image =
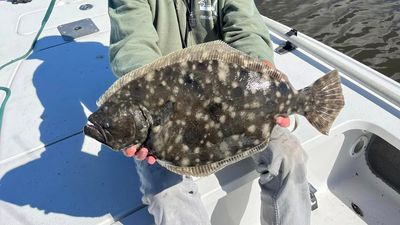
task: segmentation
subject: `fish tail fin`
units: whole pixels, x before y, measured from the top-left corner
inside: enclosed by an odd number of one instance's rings
[[[324,134],[327,135],[334,121],[338,115],[340,111],[344,106],[344,98],[341,86],[340,77],[337,70],[333,70],[316,81],[311,85],[299,91],[299,97],[304,99],[300,102],[303,102],[302,106],[303,106],[299,113],[305,116],[310,123],[319,131]]]

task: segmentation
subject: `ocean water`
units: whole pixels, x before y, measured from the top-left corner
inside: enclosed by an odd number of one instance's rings
[[[400,0],[255,0],[257,6],[261,14],[298,30],[326,44],[369,66],[391,78],[400,82]]]

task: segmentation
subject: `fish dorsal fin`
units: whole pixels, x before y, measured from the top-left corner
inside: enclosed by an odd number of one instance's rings
[[[216,60],[225,62],[234,63],[247,68],[253,71],[260,72],[264,74],[268,74],[278,80],[282,80],[282,73],[267,66],[259,60],[250,56],[245,53],[235,49],[222,41],[213,41],[188,47],[171,53],[156,60],[149,64],[145,65],[126,74],[116,81],[100,98],[96,105],[100,106],[124,86],[134,80],[144,76],[147,74],[173,64],[192,61]]]

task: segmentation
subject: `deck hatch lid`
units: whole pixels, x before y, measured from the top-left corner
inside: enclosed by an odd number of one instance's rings
[[[400,168],[400,150],[395,147],[383,139],[377,136],[373,136],[369,145],[366,151],[366,157],[367,163],[371,171],[379,178],[400,194],[400,178],[399,174]]]

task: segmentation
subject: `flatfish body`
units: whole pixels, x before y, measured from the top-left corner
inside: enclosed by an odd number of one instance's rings
[[[119,143],[113,146],[105,141],[101,141],[116,150],[136,143],[148,147],[161,165],[174,172],[181,174],[200,176],[208,175],[228,165],[252,155],[265,149],[269,141],[271,131],[275,124],[275,118],[280,115],[287,115],[298,113],[309,117],[311,123],[323,133],[327,133],[334,119],[344,104],[339,78],[335,71],[318,80],[314,85],[299,91],[293,89],[284,74],[277,70],[268,67],[258,60],[234,49],[222,42],[218,41],[191,47],[171,54],[126,75],[116,82],[103,96],[98,102],[103,115],[96,117],[96,124],[101,129],[108,129],[101,125],[102,117],[111,117],[117,121],[123,120],[123,116],[117,116],[129,111],[135,111],[134,116],[143,118],[135,120],[135,138],[130,137],[130,141],[122,134],[108,130]],[[323,104],[323,108],[317,106]]]

